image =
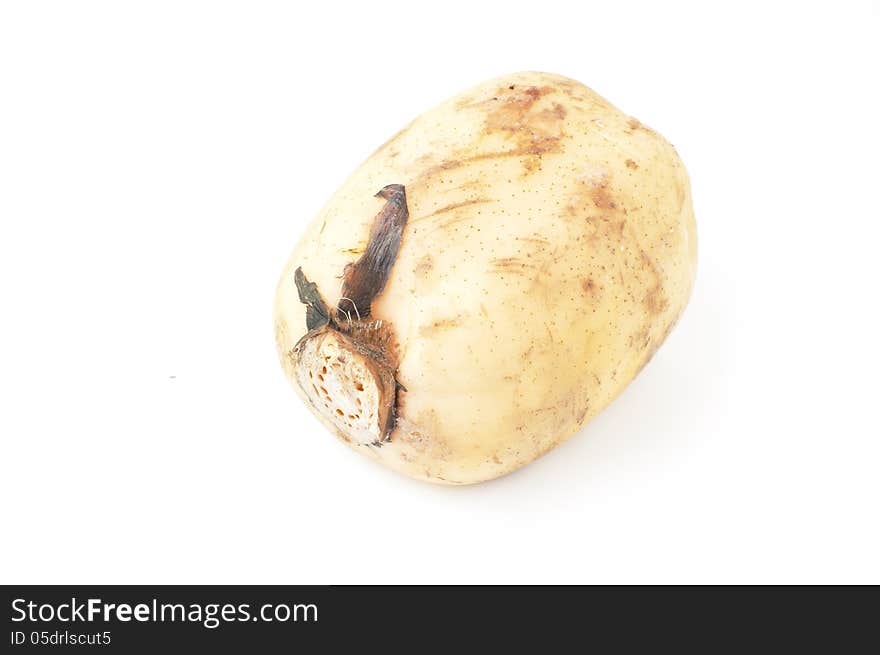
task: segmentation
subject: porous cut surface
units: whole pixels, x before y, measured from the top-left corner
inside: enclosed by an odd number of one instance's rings
[[[371,370],[365,363],[365,357],[353,349],[331,331],[313,337],[302,344],[296,371],[297,381],[317,411],[335,426],[343,438],[356,443],[372,443],[382,440],[382,435],[379,426],[379,392],[377,382]]]

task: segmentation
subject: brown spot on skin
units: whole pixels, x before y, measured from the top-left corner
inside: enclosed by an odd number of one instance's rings
[[[534,137],[520,147],[511,150],[483,153],[466,158],[458,164],[467,163],[495,158],[518,157],[529,155],[540,155],[551,152],[559,152],[559,137]]]
[[[434,409],[420,411],[408,429],[400,429],[396,433],[402,446],[409,447],[413,455],[419,455],[437,462],[446,461],[453,453],[442,431],[442,425]]]
[[[635,170],[637,170],[639,167],[637,163],[631,159],[626,159],[625,164],[628,168]]]
[[[479,179],[470,179],[468,180],[464,180],[452,188],[451,190],[472,190],[485,189],[487,185],[486,185],[484,181]]]
[[[588,170],[584,176],[579,179],[580,184],[583,190],[579,190],[576,197],[577,203],[577,207],[583,205],[583,200],[585,195],[589,197],[594,207],[604,210],[613,210],[617,209],[617,203],[612,196],[609,189],[609,182],[610,180],[608,172],[602,169]],[[577,210],[571,205],[565,209],[569,215],[574,215]],[[570,211],[569,207],[573,207]]]
[[[517,157],[538,157],[546,153],[561,152],[560,141],[559,137],[534,137],[531,141],[520,147],[509,150],[484,153],[456,160],[448,160],[439,165],[428,168],[419,176],[418,180],[423,180],[440,172],[456,169],[465,165],[491,159]],[[540,166],[540,161],[524,161],[525,172],[531,172]]]
[[[507,88],[514,93],[501,91],[490,99],[468,105],[485,108],[487,112],[484,122],[483,133],[488,136],[500,134],[515,144],[512,149],[480,154],[463,159],[464,162],[480,161],[497,157],[531,157],[523,163],[526,174],[540,168],[540,156],[547,153],[560,151],[559,141],[563,135],[561,128],[561,123],[566,114],[564,107],[557,102],[550,107],[537,112],[535,106],[543,97],[558,92],[552,86],[518,88],[514,86]]]
[[[559,137],[549,136],[542,137],[537,137],[532,139],[526,150],[528,154],[539,155],[546,153],[559,151]]]
[[[645,350],[649,347],[651,339],[650,338],[650,326],[646,325],[638,332],[630,336],[629,341],[629,347],[641,350]]]
[[[589,409],[589,400],[584,402],[581,408],[576,410],[576,421],[577,425],[582,425],[585,419]]]
[[[422,257],[421,257],[415,267],[414,272],[418,277],[424,277],[428,275],[435,265],[431,254],[426,254]]]
[[[607,190],[607,184],[603,183],[592,190],[590,194],[594,205],[598,208],[603,209],[616,209],[617,205]]]
[[[427,169],[419,176],[423,178],[431,176],[439,172],[450,170],[460,167],[462,165],[462,161],[458,160],[444,160],[443,162]]]
[[[555,89],[546,86],[540,88],[532,86],[517,93],[507,94],[499,103],[491,101],[490,110],[486,118],[484,130],[488,133],[499,131],[518,132],[534,120],[535,116],[530,114],[533,107],[538,100],[546,95],[554,93]]]
[[[655,280],[654,285],[647,291],[643,300],[643,305],[650,316],[655,316],[665,311],[668,306],[668,301],[663,291],[661,274],[657,267],[648,255],[642,250],[640,254],[643,264],[653,273]]]
[[[642,130],[650,134],[656,135],[656,132],[649,127],[643,124],[638,120],[631,117],[627,122],[626,128],[624,131],[628,134],[632,134],[639,130]]]
[[[481,204],[485,203],[494,202],[492,199],[486,198],[476,198],[473,199],[447,205],[438,209],[431,213],[413,220],[412,222],[418,221],[455,210],[459,208],[477,204]]]
[[[515,237],[515,240],[522,241],[530,243],[537,244],[541,246],[545,246],[549,245],[549,241],[546,239],[534,237]]]
[[[414,182],[416,184],[436,175],[473,163],[498,158],[522,158],[525,176],[540,169],[542,156],[549,153],[561,152],[561,139],[565,136],[562,127],[567,110],[559,103],[554,103],[549,107],[540,108],[536,106],[544,97],[559,92],[556,88],[549,86],[540,87],[532,86],[524,88],[513,85],[506,89],[501,89],[494,95],[486,99],[477,101],[468,99],[457,104],[460,109],[482,109],[485,113],[482,132],[470,147],[461,149],[460,153],[475,151],[479,154],[451,158],[425,169]],[[499,136],[512,144],[510,148],[498,150],[498,139],[488,139],[481,143],[483,137]],[[494,150],[485,152],[487,146]]]
[[[587,296],[594,296],[598,293],[598,288],[596,284],[592,278],[588,278],[581,281],[581,285],[584,292]]]
[[[626,218],[626,208],[621,206],[610,194],[611,181],[606,171],[597,170],[588,172],[580,182],[565,208],[566,215],[577,221],[581,221],[587,242],[614,252],[614,271],[609,271],[623,290],[627,288],[626,275],[636,272],[642,293],[632,296],[633,301],[639,304],[648,326],[655,325],[658,317],[669,309],[669,301],[664,290],[665,278],[663,272],[640,244],[639,235]],[[582,289],[587,298],[593,290],[586,281],[581,281]],[[645,339],[640,337],[640,346],[649,349],[652,345],[645,345]]]
[[[643,361],[640,365],[636,373],[637,376],[651,360],[659,348],[669,335],[680,317],[676,316],[667,326],[659,338],[654,340],[652,343],[649,343],[646,355]]]
[[[553,107],[550,109],[544,109],[540,114],[541,117],[545,119],[551,119],[560,120],[564,119],[566,115],[566,111],[562,105],[558,103],[554,103]]]
[[[467,108],[473,104],[474,98],[470,96],[466,96],[459,99],[456,103],[456,107],[460,109]]]
[[[427,337],[433,336],[441,332],[456,328],[461,325],[461,316],[457,316],[452,318],[442,319],[434,322],[429,325],[421,327],[419,331],[420,336]]]
[[[462,214],[438,224],[429,231],[431,233],[437,231],[446,229],[458,223],[472,221],[480,217],[467,213],[462,213]]]
[[[534,269],[535,265],[524,262],[516,257],[508,257],[504,258],[498,258],[490,260],[490,263],[494,266],[501,269],[513,269],[513,272],[522,272],[522,269]]]
[[[667,301],[662,293],[662,288],[658,285],[653,287],[647,292],[643,301],[644,306],[650,314],[655,315],[662,313],[665,309],[667,305]]]
[[[519,260],[515,257],[509,257],[505,258],[500,258],[492,259],[491,263],[496,266],[503,267],[515,265],[519,265]]]
[[[539,99],[546,95],[554,93],[556,89],[549,86],[539,87],[531,86],[519,90],[514,86],[509,86],[506,91],[501,90],[489,99],[458,103],[461,108],[473,108],[488,107],[491,111],[487,121],[494,123],[509,124],[523,117]],[[506,115],[511,120],[503,120]],[[507,93],[507,91],[517,91],[515,93]]]

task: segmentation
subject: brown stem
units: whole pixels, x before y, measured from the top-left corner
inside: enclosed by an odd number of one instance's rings
[[[398,253],[403,232],[408,219],[408,210],[404,185],[392,184],[383,188],[375,195],[388,201],[374,219],[367,247],[360,259],[345,268],[341,302],[346,300],[353,305],[354,312],[362,318],[370,317],[372,301],[384,288]]]

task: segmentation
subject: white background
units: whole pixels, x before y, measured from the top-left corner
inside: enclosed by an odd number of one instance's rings
[[[506,1],[489,3],[5,2],[0,10],[0,434],[0,582],[11,583],[880,582],[878,367],[880,216],[878,210],[878,7],[864,2],[733,4],[726,10],[700,3]],[[582,81],[672,140],[690,171],[700,240],[699,278],[689,308],[664,347],[626,392],[570,442],[515,474],[474,488],[443,488],[402,478],[339,445],[299,403],[276,362],[270,309],[280,268],[306,223],[363,158],[418,113],[484,79],[525,68],[558,72]]]

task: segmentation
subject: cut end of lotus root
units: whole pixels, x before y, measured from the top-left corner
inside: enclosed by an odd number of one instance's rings
[[[335,427],[337,432],[344,440],[356,444],[378,444],[384,441],[393,422],[392,417],[395,390],[393,374],[352,342],[347,336],[333,329],[325,329],[305,338],[298,346],[296,362],[296,380],[316,411]]]

